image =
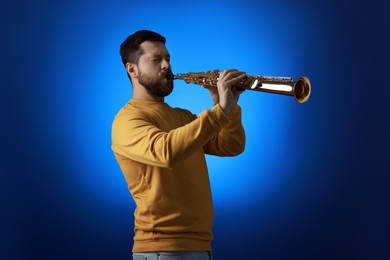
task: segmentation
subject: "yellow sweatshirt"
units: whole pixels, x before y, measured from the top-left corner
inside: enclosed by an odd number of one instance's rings
[[[204,153],[222,156],[231,156],[239,154],[244,150],[245,142],[245,135],[241,122],[241,110],[239,106],[234,107],[227,118],[218,104],[211,109],[203,111],[198,118],[187,110],[172,108],[167,103],[131,99],[118,113],[114,120],[112,128],[112,149],[126,180],[130,191],[136,204],[135,217],[135,231],[133,252],[162,251],[190,251],[211,250],[213,215],[213,209],[211,192],[207,168]]]

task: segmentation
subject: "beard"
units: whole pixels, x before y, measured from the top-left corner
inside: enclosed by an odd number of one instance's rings
[[[144,86],[147,91],[150,95],[161,97],[164,97],[170,95],[173,90],[173,80],[167,79],[166,76],[168,73],[172,74],[170,71],[164,72],[159,73],[157,76],[153,77],[146,75],[140,71],[138,79],[139,83]]]

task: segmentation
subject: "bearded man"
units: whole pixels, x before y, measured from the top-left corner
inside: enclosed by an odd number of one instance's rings
[[[205,110],[197,116],[184,109],[170,107],[163,99],[173,91],[172,69],[170,63],[170,55],[165,45],[166,38],[157,33],[142,29],[127,37],[120,47],[121,57],[132,85],[132,97],[116,116],[112,126],[112,150],[126,180],[130,192],[136,204],[133,252],[133,259],[161,259],[208,260],[212,259],[211,252],[213,217],[213,204],[205,154],[221,156],[234,156],[243,152],[245,145],[245,134],[241,121],[241,109],[237,104],[241,92],[231,87],[245,76],[244,72],[233,69],[221,71],[216,87],[205,86],[210,92],[215,106]]]

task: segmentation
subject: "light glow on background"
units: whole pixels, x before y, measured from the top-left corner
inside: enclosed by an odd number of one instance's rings
[[[52,98],[61,95],[60,100],[69,95],[70,107],[66,107],[61,116],[56,113],[48,113],[55,120],[66,120],[69,128],[54,129],[63,137],[59,139],[63,148],[71,144],[65,157],[73,162],[69,164],[71,172],[83,172],[83,174],[69,175],[70,182],[83,182],[86,188],[97,197],[109,200],[105,203],[115,203],[118,207],[129,206],[124,202],[132,199],[117,187],[124,187],[124,180],[110,150],[110,135],[111,125],[114,115],[131,97],[131,87],[120,59],[118,52],[120,43],[130,34],[139,29],[147,28],[159,32],[167,37],[167,47],[172,57],[172,66],[175,73],[193,71],[203,71],[217,69],[236,68],[255,75],[297,75],[306,72],[304,66],[309,66],[305,61],[298,59],[299,52],[293,51],[283,53],[284,49],[280,40],[299,26],[299,31],[312,32],[311,23],[299,19],[299,12],[294,17],[288,9],[263,14],[261,20],[268,23],[253,22],[258,18],[254,9],[235,4],[225,4],[222,12],[216,17],[221,4],[208,4],[206,10],[202,4],[191,7],[195,13],[201,13],[205,22],[188,18],[188,13],[167,6],[151,9],[147,6],[139,6],[129,15],[126,8],[119,10],[118,19],[109,26],[99,23],[94,25],[100,29],[96,35],[92,30],[85,34],[84,25],[89,28],[90,24],[71,23],[86,18],[83,11],[74,14],[69,10],[73,18],[70,22],[53,28],[61,31],[70,30],[72,36],[59,34],[54,35],[46,60],[49,66],[55,65],[55,60],[61,60],[60,66],[65,68],[54,71],[49,78],[58,86],[45,93],[46,107],[58,101]],[[251,204],[257,199],[245,200],[249,197],[261,198],[271,190],[281,188],[278,182],[284,183],[285,176],[279,176],[270,172],[284,171],[285,165],[274,162],[279,159],[278,152],[289,153],[291,147],[287,147],[283,140],[288,139],[288,132],[282,129],[288,126],[289,106],[297,106],[293,98],[273,97],[269,94],[246,91],[242,96],[240,102],[243,112],[243,120],[247,134],[247,146],[244,154],[236,158],[208,158],[210,175],[216,207],[234,207],[232,201],[244,201]],[[211,107],[212,101],[207,91],[196,85],[187,85],[181,81],[175,81],[175,91],[166,100],[171,106],[187,108],[195,114]],[[212,27],[208,22],[211,18],[224,21],[224,26]],[[150,20],[141,19],[146,11],[157,19]],[[111,196],[101,193],[102,187],[109,187]],[[142,23],[136,26],[131,23],[127,26],[125,22],[129,19]],[[237,187],[237,174],[244,176]],[[90,181],[93,176],[100,176],[91,186]],[[229,17],[238,17],[237,13],[246,13],[238,19],[229,19]],[[282,17],[290,17],[291,21],[286,25]],[[299,108],[303,110],[309,109],[310,104]],[[291,164],[288,157],[284,155],[286,164]],[[94,16],[103,11],[96,8]],[[272,36],[264,39],[260,36],[268,34]],[[179,8],[186,10],[190,6],[184,5]],[[294,45],[290,43],[288,47],[294,50]],[[276,152],[271,146],[279,146]],[[59,15],[70,15],[67,11]],[[273,189],[261,187],[271,185]],[[174,19],[162,19],[166,16]],[[273,131],[264,131],[265,127]],[[54,82],[60,78],[62,82]],[[76,150],[73,144],[78,144]]]

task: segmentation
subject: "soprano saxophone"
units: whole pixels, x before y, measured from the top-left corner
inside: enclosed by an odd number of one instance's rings
[[[297,102],[301,104],[306,102],[309,98],[311,93],[311,84],[309,79],[305,76],[299,77],[296,82],[292,77],[264,76],[247,75],[237,83],[232,86],[239,90],[251,90],[286,95],[293,96]],[[170,75],[170,79],[177,79],[184,80],[188,84],[192,83],[194,84],[212,86],[216,86],[219,78],[220,71],[214,70],[216,71],[204,72],[193,72]]]

